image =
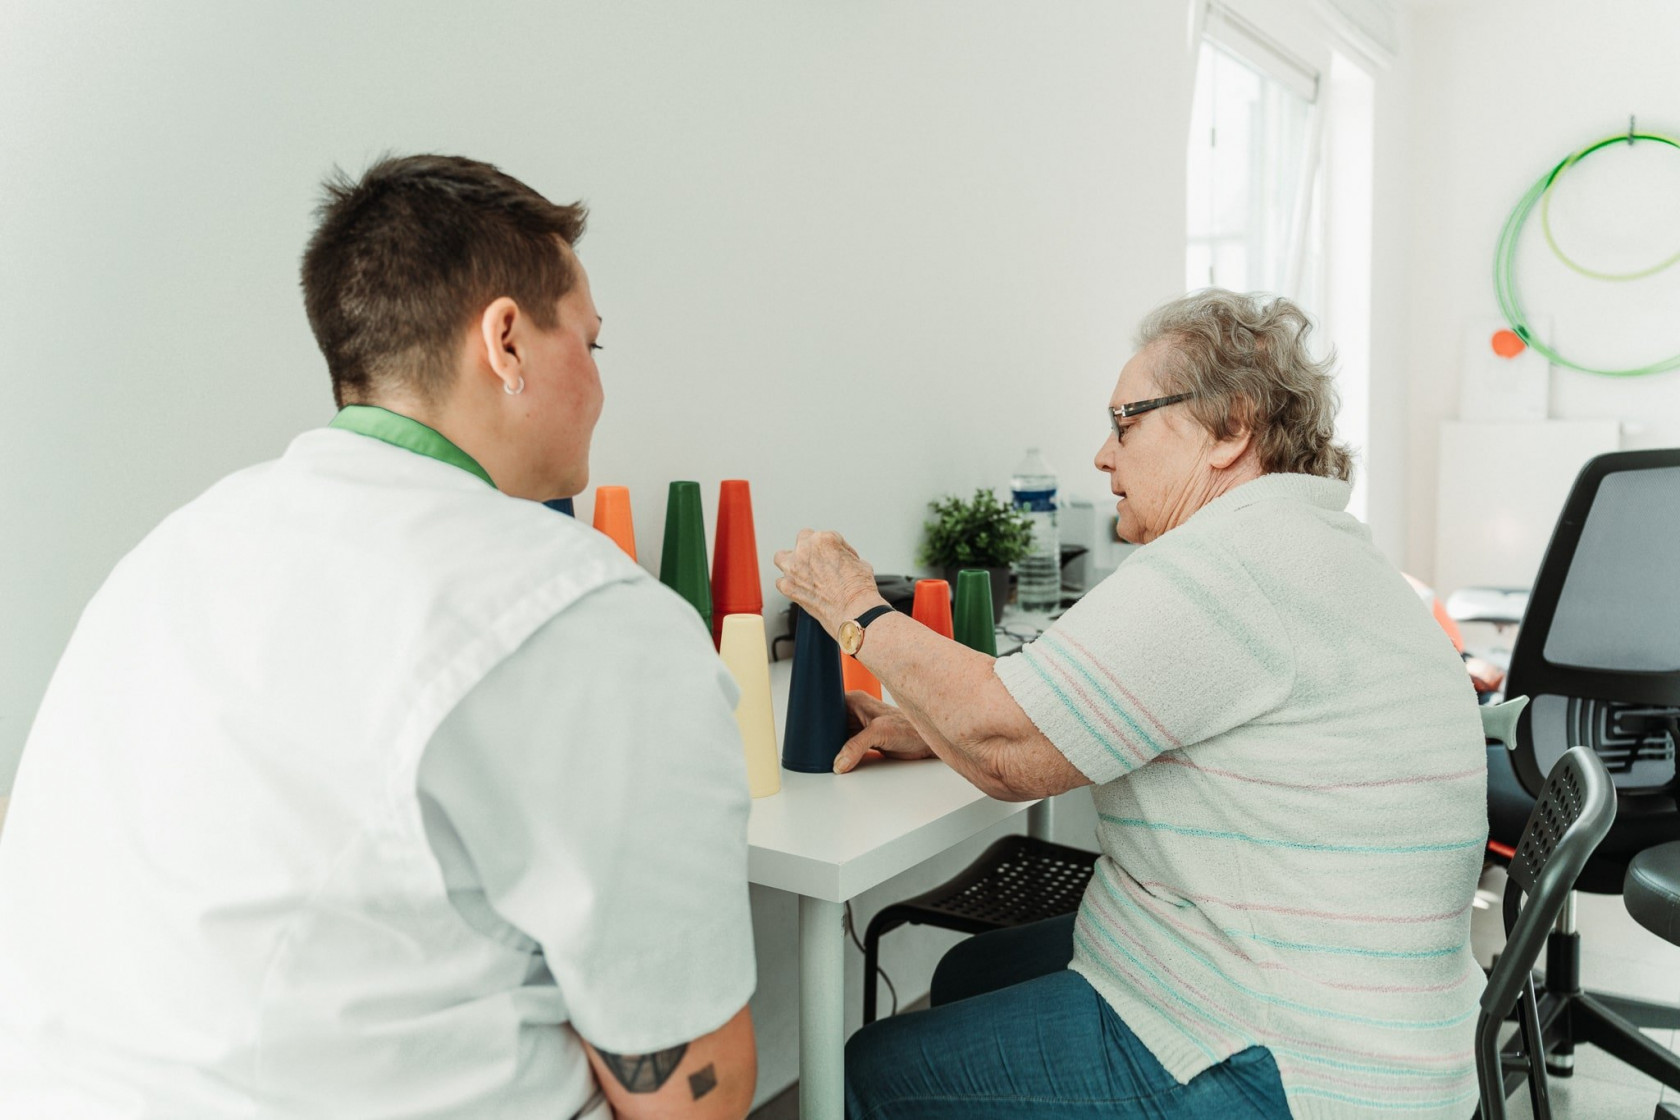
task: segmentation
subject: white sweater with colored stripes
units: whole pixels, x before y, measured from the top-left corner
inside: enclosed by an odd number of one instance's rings
[[[1466,1117],[1477,1103],[1471,1040],[1484,980],[1469,948],[1470,910],[1486,839],[1484,746],[1474,693],[1452,645],[1396,569],[1372,547],[1367,529],[1345,511],[1347,483],[1280,473],[1239,486],[1133,555],[1037,641],[996,665],[998,676],[1038,727],[1094,785],[1102,856],[1078,916],[1073,963],[1171,1073],[1183,1081],[1253,1045],[1272,1050],[1295,1117]]]

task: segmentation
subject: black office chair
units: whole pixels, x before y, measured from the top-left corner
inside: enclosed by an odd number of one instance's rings
[[[1513,652],[1506,689],[1533,698],[1517,722],[1515,750],[1488,750],[1490,851],[1508,855],[1531,814],[1547,773],[1570,746],[1587,746],[1604,762],[1618,797],[1615,823],[1580,875],[1576,888],[1595,893],[1620,894],[1629,863],[1641,852],[1680,837],[1680,813],[1675,804],[1675,745],[1680,723],[1680,449],[1600,455],[1585,467],[1572,488],[1542,563]],[[1651,1041],[1638,1028],[1680,1028],[1680,1007],[1580,990],[1580,944],[1571,894],[1548,940],[1544,982],[1536,1010],[1549,1072],[1559,1077],[1572,1074],[1574,1046],[1589,1042],[1669,1086],[1680,1089],[1680,1058]]]
[[[1550,928],[1563,908],[1588,858],[1610,829],[1616,812],[1616,798],[1610,775],[1595,753],[1583,746],[1567,750],[1551,770],[1514,852],[1504,898],[1503,915],[1507,940],[1482,997],[1475,1040],[1481,1120],[1505,1120],[1505,1100],[1524,1078],[1528,1079],[1534,1120],[1550,1120],[1546,1068],[1539,1059],[1541,1032],[1532,972]],[[1501,1054],[1498,1041],[1499,1027],[1515,1008],[1519,1012],[1516,1050]]]
[[[1007,836],[993,843],[983,855],[961,873],[928,892],[882,909],[871,919],[864,938],[864,1024],[875,1021],[878,1007],[879,937],[903,924],[923,924],[973,934],[1026,924],[1076,912],[1099,854],[1024,836]]]
[[[1644,927],[1673,944],[1680,945],[1680,842],[1672,842],[1642,851],[1630,861],[1623,889],[1625,903],[1630,915]],[[1680,1109],[1659,1103],[1654,1120],[1680,1120]]]

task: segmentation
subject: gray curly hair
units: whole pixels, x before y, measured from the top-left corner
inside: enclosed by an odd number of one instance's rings
[[[1140,350],[1162,342],[1156,373],[1161,394],[1196,393],[1186,406],[1197,421],[1218,440],[1248,427],[1253,433],[1262,469],[1269,473],[1299,473],[1350,480],[1353,454],[1333,437],[1338,398],[1333,382],[1334,352],[1315,362],[1306,346],[1313,327],[1306,313],[1288,299],[1208,288],[1167,303],[1148,314],[1139,327],[1135,345]]]

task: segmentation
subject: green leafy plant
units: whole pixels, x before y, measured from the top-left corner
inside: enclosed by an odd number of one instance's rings
[[[935,518],[924,523],[925,537],[919,557],[921,563],[934,568],[998,568],[1011,566],[1029,551],[1032,538],[1032,525],[1026,514],[1001,502],[993,491],[981,488],[968,501],[953,495],[928,503]]]

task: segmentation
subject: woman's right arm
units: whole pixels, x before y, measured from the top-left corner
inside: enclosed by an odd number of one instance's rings
[[[912,727],[930,749],[982,791],[1001,800],[1033,800],[1091,783],[1035,726],[994,673],[995,659],[946,639],[906,615],[891,611],[868,626],[858,658],[892,693]],[[800,605],[833,637],[842,623],[884,603],[876,587],[871,567],[836,533],[801,530],[794,549],[776,553],[773,561],[782,572],[776,588]]]
[[[1032,800],[1091,784],[1043,734],[1014,700],[994,671],[995,659],[944,638],[912,618],[895,612],[871,624],[857,658],[884,684],[899,704],[896,718],[885,704],[841,750],[835,772],[851,770],[871,746],[883,745],[882,754],[916,758],[917,741],[990,796],[1003,800]]]

